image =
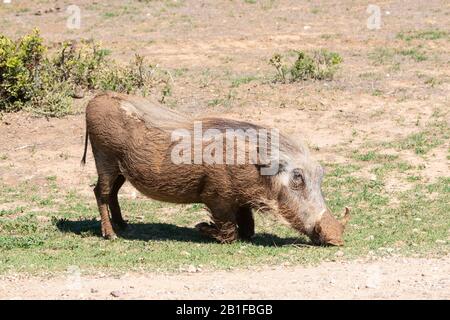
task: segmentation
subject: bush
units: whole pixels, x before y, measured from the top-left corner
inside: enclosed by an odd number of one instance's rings
[[[39,36],[37,30],[33,34],[25,36],[17,43],[0,34],[0,110],[10,110],[19,109],[22,102],[31,100],[36,91],[36,85],[38,81],[39,69],[46,49],[42,44],[42,40]]]
[[[303,81],[311,79],[320,80],[328,80],[332,79],[339,66],[342,61],[341,57],[338,53],[332,52],[323,49],[315,51],[310,55],[302,51],[294,51],[297,56],[296,60],[290,65],[283,62],[283,58],[280,54],[276,54],[270,59],[269,64],[275,67],[277,71],[276,81],[289,82]]]
[[[126,66],[119,65],[113,60],[109,58],[109,51],[101,48],[98,44],[92,41],[70,42],[65,42],[59,45],[49,54],[49,48],[45,46],[38,30],[34,30],[31,34],[25,36],[17,41],[13,41],[0,34],[0,112],[6,112],[24,109],[46,116],[61,116],[72,112],[72,98],[87,90],[109,90],[146,95],[156,86],[163,84],[163,98],[170,90],[168,74],[160,71],[154,65],[145,65],[143,57],[136,55],[135,60]]]

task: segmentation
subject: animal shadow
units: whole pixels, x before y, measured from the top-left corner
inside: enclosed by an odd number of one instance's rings
[[[203,236],[194,228],[184,227],[166,223],[130,223],[124,231],[118,232],[118,236],[123,239],[132,240],[148,241],[152,240],[163,241],[176,241],[202,243],[215,243],[215,240]],[[71,233],[82,236],[89,236],[93,235],[101,237],[100,227],[100,222],[95,219],[70,220],[64,219],[59,219],[55,225],[60,231],[66,233]],[[291,245],[307,245],[310,243],[302,238],[296,238],[292,237],[284,238],[268,233],[257,233],[250,242],[255,245],[262,246],[273,247]]]

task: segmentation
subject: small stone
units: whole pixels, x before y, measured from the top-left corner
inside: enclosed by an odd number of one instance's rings
[[[76,87],[72,95],[72,97],[76,99],[80,99],[84,98],[85,95],[83,90],[80,86]]]
[[[52,219],[50,217],[46,216],[42,216],[38,215],[40,216],[36,216],[36,220],[39,222],[44,223],[48,222]]]
[[[344,252],[341,250],[340,250],[336,252],[335,255],[336,257],[340,257],[344,256]]]
[[[110,295],[114,297],[119,297],[123,294],[122,293],[121,291],[114,291],[110,292]]]
[[[98,290],[93,288],[91,288],[90,291],[92,293],[98,293]]]
[[[191,265],[190,265],[187,270],[189,273],[193,273],[197,272],[197,268],[195,266]]]

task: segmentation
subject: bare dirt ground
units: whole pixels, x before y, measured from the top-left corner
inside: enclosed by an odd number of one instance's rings
[[[95,38],[111,48],[116,58],[128,61],[135,51],[174,73],[173,94],[168,99],[169,105],[189,114],[215,115],[247,120],[278,127],[289,134],[299,134],[312,148],[320,161],[345,163],[350,161],[347,154],[367,142],[388,142],[422,130],[437,111],[449,111],[450,71],[448,63],[449,41],[423,43],[429,59],[419,63],[407,58],[402,58],[400,70],[391,70],[391,66],[373,64],[367,55],[377,47],[413,46],[396,40],[396,34],[400,31],[430,29],[450,30],[450,4],[446,1],[376,1],[382,9],[382,29],[374,31],[367,30],[366,25],[368,1],[322,1],[316,4],[304,1],[263,1],[252,4],[242,1],[181,1],[177,4],[163,1],[112,17],[105,13],[123,10],[121,1],[99,2],[91,6],[91,1],[76,1],[84,11],[81,30],[65,30],[65,11],[36,15],[36,11],[57,5],[65,8],[65,1],[48,1],[43,4],[33,1],[21,1],[20,8],[27,9],[5,12],[2,29],[12,37],[29,31],[29,26],[39,26],[45,39],[55,42],[70,38]],[[397,257],[372,261],[326,262],[314,267],[297,266],[228,271],[158,274],[80,275],[80,287],[64,274],[49,277],[9,274],[0,278],[0,299],[22,298],[27,299],[105,298],[188,299],[259,299],[280,298],[293,299],[362,298],[379,299],[450,298],[450,258],[430,259]],[[76,101],[79,114],[59,119],[36,118],[26,113],[5,114],[0,123],[0,154],[5,159],[0,162],[1,183],[14,186],[26,180],[34,184],[47,184],[46,177],[57,176],[59,183],[82,194],[92,195],[90,184],[96,179],[92,154],[88,155],[88,165],[83,169],[79,166],[84,140],[84,106],[93,93],[88,93],[85,99]],[[264,78],[274,74],[266,62],[274,53],[294,49],[311,49],[324,47],[341,53],[345,62],[335,80],[329,83],[277,84],[259,80],[232,87],[231,80],[247,75]],[[449,174],[447,142],[425,158],[406,150],[399,152],[400,158],[425,167],[422,173],[426,182]],[[400,183],[393,177],[387,187],[408,189],[407,182]],[[133,189],[128,185],[121,194],[133,194]],[[429,86],[426,79],[436,79],[437,85]]]
[[[312,267],[289,267],[263,268],[248,270],[184,273],[180,274],[139,274],[127,273],[114,276],[101,275],[91,276],[70,273],[56,277],[36,278],[21,277],[20,275],[5,277],[0,281],[0,298],[5,299],[450,299],[450,257],[439,259],[391,258],[387,260],[364,262],[331,262]]]

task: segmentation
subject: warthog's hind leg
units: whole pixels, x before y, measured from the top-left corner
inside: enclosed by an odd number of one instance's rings
[[[123,185],[126,180],[123,175],[118,175],[114,182],[109,195],[109,207],[111,212],[111,216],[114,227],[116,227],[120,230],[124,230],[127,226],[127,224],[123,219],[120,207],[118,200],[118,193],[120,189]]]

